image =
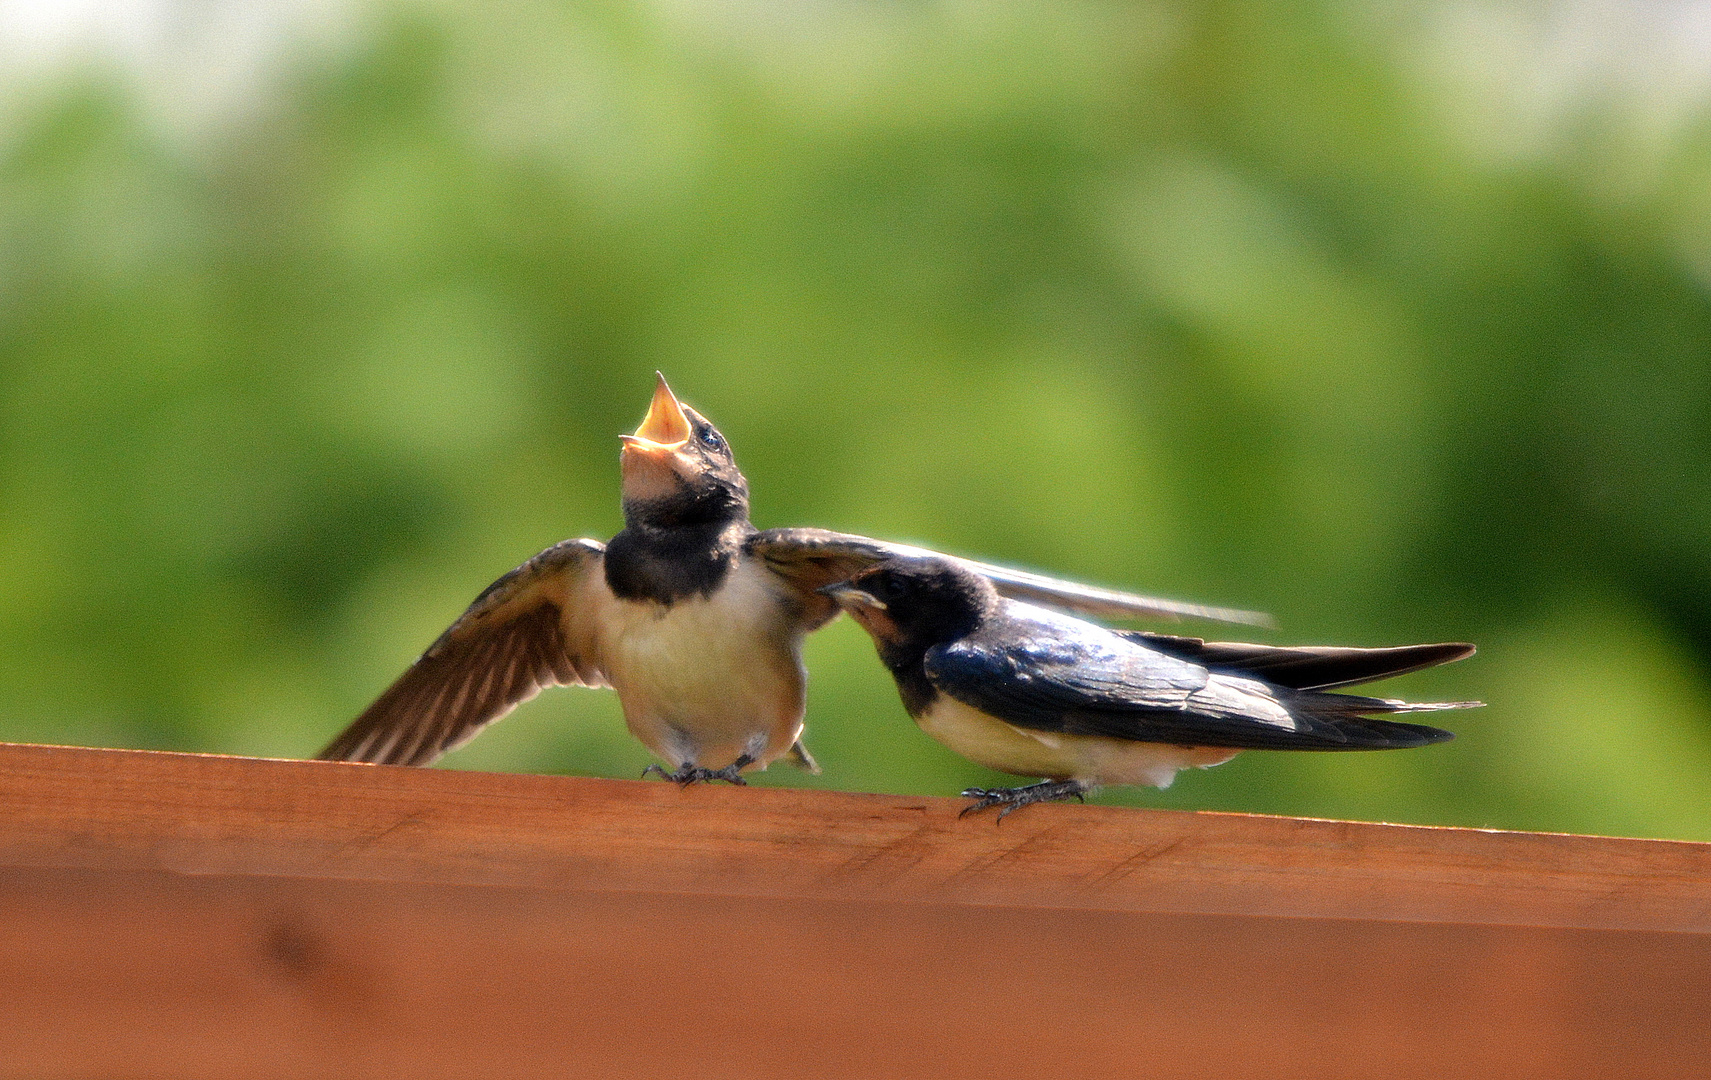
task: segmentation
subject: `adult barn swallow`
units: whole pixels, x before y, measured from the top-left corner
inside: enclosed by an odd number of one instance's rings
[[[1168,786],[1180,769],[1220,765],[1244,749],[1359,750],[1417,747],[1453,738],[1450,731],[1367,716],[1473,707],[1479,702],[1417,704],[1325,691],[1462,659],[1476,651],[1471,644],[1449,643],[1386,648],[1270,647],[1111,629],[1000,596],[989,581],[950,560],[931,557],[889,558],[823,589],[869,632],[898,686],[905,708],[925,732],[964,757],[998,771],[1047,779],[1021,788],[964,790],[976,802],[963,813],[1000,805],[999,818],[1028,803],[1077,797],[1104,783]]]
[[[719,779],[742,784],[740,773],[790,754],[797,763],[817,772],[801,742],[806,678],[799,652],[803,636],[839,614],[837,603],[816,591],[884,558],[930,551],[811,528],[757,531],[749,520],[748,486],[724,437],[698,412],[680,403],[660,377],[647,415],[633,435],[620,436],[623,528],[608,544],[576,538],[552,546],[491,584],[398,680],[320,754],[321,759],[419,765],[429,763],[550,685],[616,688],[628,729],[672,770],[649,767],[680,783]],[[1165,617],[1187,615],[1252,623],[1263,616],[1096,589],[980,563],[964,563],[1008,592],[1090,614]]]

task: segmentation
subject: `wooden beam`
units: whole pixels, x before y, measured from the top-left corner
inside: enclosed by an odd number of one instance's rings
[[[509,775],[0,744],[0,1077],[868,1076],[1034,1075],[1215,1077],[1688,1076],[1711,1060],[1711,845],[1075,806],[1031,807],[996,826],[990,817],[957,819],[960,800]]]
[[[178,872],[785,897],[859,897],[1115,911],[1261,915],[1711,932],[1711,844],[1069,805],[1030,808],[996,824],[993,814],[958,819],[963,800],[648,782],[0,744],[0,865],[152,869]]]

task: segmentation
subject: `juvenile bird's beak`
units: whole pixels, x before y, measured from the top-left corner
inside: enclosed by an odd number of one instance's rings
[[[656,372],[657,384],[647,415],[633,435],[619,436],[627,449],[657,454],[667,453],[679,449],[689,440],[691,433],[690,425],[681,405],[673,394],[662,375]]]
[[[887,611],[887,605],[876,597],[846,581],[822,587],[816,591],[831,598],[842,608],[853,613],[858,609],[873,611]]]

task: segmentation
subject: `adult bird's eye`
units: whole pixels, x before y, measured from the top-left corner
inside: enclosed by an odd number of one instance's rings
[[[877,577],[874,582],[874,592],[881,600],[892,601],[901,598],[906,590],[902,582],[887,572]]]
[[[702,430],[699,436],[703,444],[710,449],[717,450],[723,447],[724,442],[721,436],[715,431],[709,427]]]

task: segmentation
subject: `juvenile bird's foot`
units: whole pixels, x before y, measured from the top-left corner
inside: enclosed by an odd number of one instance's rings
[[[675,771],[668,771],[658,764],[650,764],[641,773],[644,780],[650,773],[657,773],[663,778],[686,787],[693,783],[720,780],[739,786],[748,786],[740,774],[742,769],[754,762],[754,758],[745,754],[738,757],[732,764],[721,769],[708,769],[686,763]]]
[[[994,806],[1002,806],[997,816],[998,821],[1021,807],[1041,802],[1066,800],[1072,797],[1085,803],[1085,793],[1093,786],[1084,781],[1065,780],[1061,781],[1047,781],[1011,788],[968,788],[960,794],[977,801],[960,812],[959,818]]]

